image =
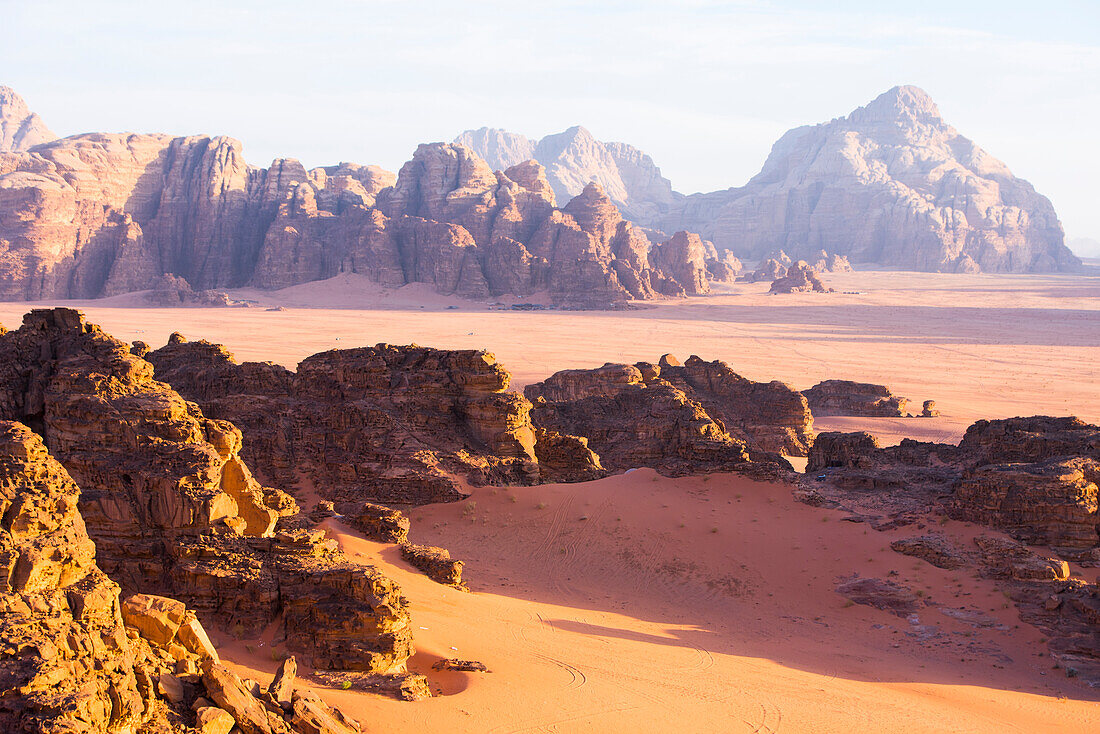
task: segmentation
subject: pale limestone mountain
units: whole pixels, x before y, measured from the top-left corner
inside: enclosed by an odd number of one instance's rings
[[[780,248],[800,260],[821,249],[846,256],[854,263],[871,263],[914,270],[1012,272],[1073,270],[1081,264],[1064,244],[1064,234],[1052,204],[1027,182],[1013,176],[1008,168],[945,122],[929,95],[917,87],[895,87],[844,118],[788,131],[774,146],[762,170],[743,187],[686,197],[679,209],[661,222],[664,227],[693,229],[740,257],[755,259]]]
[[[651,227],[671,210],[679,196],[672,191],[671,185],[648,155],[629,144],[597,141],[585,127],[575,126],[560,133],[547,136],[538,141],[500,129],[484,128],[463,132],[454,141],[470,147],[495,170],[503,170],[524,160],[533,159],[542,165],[558,200],[566,201],[580,194],[588,183],[596,183],[621,210],[626,218],[642,226]]]
[[[58,137],[47,127],[41,117],[31,111],[21,96],[9,87],[0,86],[0,152],[22,151],[39,144],[54,140]]]

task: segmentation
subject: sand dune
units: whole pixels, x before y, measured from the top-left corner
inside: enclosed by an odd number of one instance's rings
[[[840,513],[799,505],[786,487],[724,474],[673,480],[640,470],[593,483],[525,488],[479,488],[466,503],[425,507],[413,512],[413,540],[445,545],[466,562],[472,594],[434,584],[402,562],[393,547],[365,541],[336,521],[327,527],[349,554],[384,565],[410,596],[419,652],[410,667],[428,674],[439,697],[410,704],[341,691],[326,691],[326,696],[380,730],[483,732],[778,732],[1094,731],[1100,724],[1100,710],[1089,692],[1052,669],[1037,631],[1023,624],[992,583],[962,571],[944,571],[889,550],[888,543],[906,530],[883,533],[840,520]],[[893,570],[899,582],[921,591],[931,604],[914,621],[850,602],[833,591],[839,579],[854,574],[884,578]],[[429,665],[439,657],[472,657],[489,665],[490,674],[434,674]],[[272,671],[275,664],[261,656],[237,658],[240,672]],[[974,627],[940,611],[944,608],[972,612],[991,627]],[[965,539],[975,529],[953,521],[940,529]]]

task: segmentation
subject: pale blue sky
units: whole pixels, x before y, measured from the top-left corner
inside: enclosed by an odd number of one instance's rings
[[[1052,198],[1070,237],[1100,237],[1100,142],[1100,0],[1042,3],[1007,0],[834,3],[774,0],[657,2],[409,2],[398,0],[164,2],[0,0],[4,42],[0,46],[0,83],[15,87],[60,135],[103,129],[228,134],[243,140],[248,161],[265,166],[275,156],[296,156],[311,166],[349,160],[397,169],[420,141],[449,140],[464,129],[488,124],[536,137],[582,123],[600,139],[629,141],[650,153],[678,190],[688,192],[740,185],[759,169],[773,141],[788,128],[845,114],[895,84],[921,85],[937,101],[946,119]]]

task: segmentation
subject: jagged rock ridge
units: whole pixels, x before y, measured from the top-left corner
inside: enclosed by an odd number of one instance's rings
[[[532,405],[523,397],[507,390],[511,377],[489,352],[471,350],[455,351],[385,345],[323,352],[303,360],[295,373],[272,363],[236,362],[224,347],[204,341],[187,341],[176,334],[168,345],[148,354],[158,376],[211,414],[240,426],[248,440],[243,455],[267,482],[289,484],[305,473],[323,496],[332,501],[373,500],[404,505],[456,500],[465,497],[454,475],[462,476],[476,484],[531,484],[543,481],[575,481],[601,475],[598,459],[578,437],[536,433],[528,415]],[[539,458],[546,455],[541,444],[555,448],[555,460],[543,466]]]
[[[652,226],[671,210],[680,195],[672,191],[671,185],[647,154],[625,143],[597,141],[585,127],[575,126],[560,133],[547,136],[537,141],[503,130],[485,127],[466,131],[456,137],[454,142],[469,146],[493,168],[502,170],[527,160],[535,160],[545,168],[549,182],[559,200],[566,200],[579,194],[589,182],[595,182],[605,191],[627,219],[645,226]]]

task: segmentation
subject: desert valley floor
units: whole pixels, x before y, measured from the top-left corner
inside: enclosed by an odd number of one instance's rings
[[[1094,732],[1100,730],[1100,694],[1053,668],[1038,631],[1023,623],[994,583],[965,571],[945,571],[889,550],[898,531],[879,532],[793,500],[789,486],[722,474],[669,480],[649,470],[636,470],[592,483],[507,488],[477,487],[465,502],[423,507],[410,512],[418,541],[444,546],[465,562],[471,594],[434,584],[401,561],[394,548],[367,541],[333,519],[326,527],[350,555],[379,564],[401,584],[411,601],[418,654],[409,667],[427,674],[439,696],[422,702],[402,702],[350,691],[324,690],[325,697],[360,718],[366,731],[545,732],[713,731],[718,732]],[[917,402],[933,398],[943,415],[930,419],[829,418],[816,422],[816,429],[869,430],[888,444],[905,437],[956,442],[974,419],[1038,414],[1071,415],[1100,423],[1100,277],[947,275],[861,272],[826,276],[836,293],[768,296],[766,284],[724,286],[714,295],[619,312],[510,311],[407,289],[385,294],[351,276],[274,292],[236,291],[231,296],[256,301],[258,307],[235,309],[148,309],[134,296],[70,304],[117,337],[162,346],[172,331],[225,344],[241,360],[270,360],[289,366],[322,349],[388,343],[488,349],[511,371],[519,388],[563,368],[657,359],[663,353],[723,360],[751,380],[779,379],[801,390],[830,377],[881,383]],[[838,579],[855,574],[883,576],[892,571],[932,602],[915,621],[849,602],[834,591]],[[238,671],[273,671],[276,665],[263,639],[243,643],[217,639]],[[441,656],[484,661],[489,674],[434,673],[429,665]],[[0,324],[16,327],[29,304],[0,303]],[[942,531],[964,539],[977,529],[953,520]],[[1097,569],[1076,569],[1095,581]]]

